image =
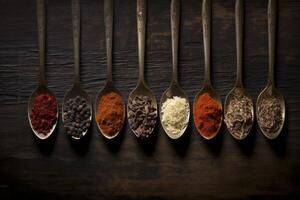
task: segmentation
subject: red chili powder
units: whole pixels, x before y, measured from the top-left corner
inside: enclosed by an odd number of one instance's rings
[[[208,93],[203,93],[196,101],[196,102],[193,108],[194,117],[194,121],[197,129],[199,133],[201,133],[204,137],[209,138],[215,135],[220,125],[222,116],[222,111],[221,107],[218,102],[211,97]]]
[[[124,104],[122,96],[114,92],[111,92],[104,95],[103,95],[98,104],[97,110],[98,108],[98,110],[96,118],[98,124],[101,129],[101,130],[105,135],[112,136],[119,132],[122,128],[123,126],[124,116],[123,111],[124,113]]]
[[[33,102],[31,114],[30,113],[31,122],[33,129],[40,134],[42,134],[47,135],[57,120],[57,102],[54,96],[53,96],[49,94],[40,94],[35,97]]]

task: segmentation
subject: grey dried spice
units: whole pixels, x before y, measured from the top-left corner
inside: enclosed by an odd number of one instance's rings
[[[253,107],[253,103],[251,99],[247,96],[242,94],[243,95],[239,95],[235,94],[234,95],[229,104],[227,112],[225,114],[225,122],[228,129],[233,136],[239,139],[241,139],[245,138],[250,131],[251,127],[252,127],[253,117],[253,113],[252,111]]]
[[[280,103],[278,99],[273,97],[269,97],[271,98],[263,98],[258,106],[258,122],[262,130],[271,134],[275,133],[279,130],[282,125],[283,121],[282,115],[282,111]]]
[[[136,97],[128,102],[128,121],[130,126],[134,131],[137,135],[137,137],[144,138],[146,138],[150,136],[154,129],[156,124],[157,113],[157,109],[153,105],[152,99],[147,96],[136,96]]]

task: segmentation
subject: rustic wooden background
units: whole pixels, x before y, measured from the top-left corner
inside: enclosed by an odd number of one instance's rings
[[[30,129],[26,112],[28,97],[37,85],[37,71],[38,61],[36,11],[35,0],[0,0],[0,168],[0,199],[168,199],[300,199],[300,193],[300,65],[300,0],[279,0],[278,45],[276,76],[277,85],[286,98],[287,118],[281,137],[274,141],[269,141],[261,134],[256,123],[250,137],[243,142],[235,141],[224,128],[218,138],[208,143],[197,134],[191,122],[184,137],[178,141],[170,141],[159,124],[154,138],[146,143],[139,142],[126,126],[121,137],[114,141],[106,141],[97,131],[95,124],[87,138],[81,143],[71,142],[64,132],[61,121],[54,137],[49,142],[41,142],[36,139]],[[47,2],[48,17],[47,66],[47,78],[49,86],[57,96],[60,106],[65,92],[72,85],[73,67],[73,60],[70,0],[52,0]],[[170,0],[148,0],[147,63],[146,73],[147,81],[158,99],[170,83],[171,69],[171,47],[169,9]],[[94,97],[96,93],[105,84],[106,62],[102,0],[87,0],[81,2],[82,10],[82,37],[81,70],[83,87]],[[246,0],[245,45],[245,62],[244,75],[246,88],[255,100],[267,82],[267,0]],[[212,66],[213,84],[223,100],[229,90],[233,87],[235,76],[235,43],[234,0],[213,0],[213,39]],[[115,0],[114,65],[113,72],[116,85],[127,99],[129,93],[135,86],[138,74],[136,21],[134,0]],[[203,50],[201,16],[201,0],[183,0],[182,7],[179,78],[191,101],[201,86],[203,79]]]

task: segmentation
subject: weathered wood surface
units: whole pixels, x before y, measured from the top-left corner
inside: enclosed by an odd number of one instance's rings
[[[248,139],[243,142],[235,141],[224,128],[219,137],[211,142],[207,142],[196,134],[192,122],[184,138],[175,142],[168,139],[159,124],[156,137],[151,142],[144,144],[137,141],[127,125],[122,135],[117,141],[109,142],[99,135],[94,124],[89,135],[82,144],[75,144],[69,141],[63,130],[61,122],[54,137],[48,143],[41,143],[34,138],[27,120],[26,105],[29,96],[37,84],[37,68],[38,62],[35,0],[0,0],[0,176],[0,199],[176,199],[300,199],[300,189],[300,66],[300,37],[300,0],[279,0],[278,45],[276,79],[278,86],[286,98],[287,118],[281,137],[274,141],[267,141],[258,129],[257,123]],[[52,0],[47,3],[48,18],[47,67],[47,78],[49,86],[56,94],[61,104],[64,93],[72,85],[73,63],[71,12],[70,1]],[[148,0],[147,54],[146,77],[158,100],[170,82],[171,68],[171,42],[170,37],[169,0]],[[106,74],[106,61],[103,16],[103,1],[99,0],[81,1],[82,11],[82,86],[94,97],[98,89],[104,86]],[[245,63],[244,74],[246,88],[255,100],[266,83],[267,77],[267,0],[246,0],[245,45]],[[114,65],[113,71],[116,85],[127,98],[128,94],[135,86],[138,74],[136,21],[134,0],[115,0]],[[235,45],[234,0],[214,0],[213,5],[213,48],[212,57],[214,86],[223,99],[234,83],[235,73]],[[183,0],[182,8],[179,77],[181,84],[188,93],[191,103],[203,80],[203,50],[201,16],[201,1],[193,0]]]

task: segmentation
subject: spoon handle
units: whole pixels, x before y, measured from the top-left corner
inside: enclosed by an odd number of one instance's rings
[[[210,63],[211,45],[211,0],[203,0],[202,6],[202,10],[203,28],[203,34],[204,50],[204,54],[205,60],[204,58],[205,66],[204,85],[209,85],[211,84],[210,71]]]
[[[80,61],[80,21],[80,0],[72,0],[72,13],[73,31],[73,39],[74,57],[75,76],[75,83],[78,84],[80,83],[80,67],[79,69]]]
[[[46,15],[45,0],[37,0],[37,14],[38,32],[38,36],[39,54],[39,58],[40,66],[39,64],[40,80],[40,84],[42,85],[46,85],[45,74],[45,49],[46,27]]]
[[[178,67],[178,49],[179,33],[180,15],[180,0],[172,0],[171,3],[171,11],[170,9],[171,17],[171,25],[172,43],[172,59],[173,69],[172,76],[173,74],[172,81],[173,83],[177,83],[178,81],[178,73],[177,69]]]
[[[107,77],[108,81],[112,81],[112,49],[113,31],[113,0],[104,0],[104,15],[105,29],[106,39],[107,57]]]
[[[139,63],[139,81],[140,83],[144,83],[144,62],[145,52],[145,31],[146,17],[147,1],[145,0],[137,0],[137,21],[138,39],[138,45]]]
[[[268,85],[273,85],[274,81],[274,71],[275,53],[275,47],[276,29],[277,11],[277,1],[275,0],[269,0],[268,5],[268,39],[269,57],[269,76]]]
[[[244,17],[244,1],[242,0],[236,0],[235,5],[235,14],[236,32],[236,40],[237,58],[237,69],[236,86],[241,86],[243,85],[242,78],[242,72],[243,46],[243,35]]]

